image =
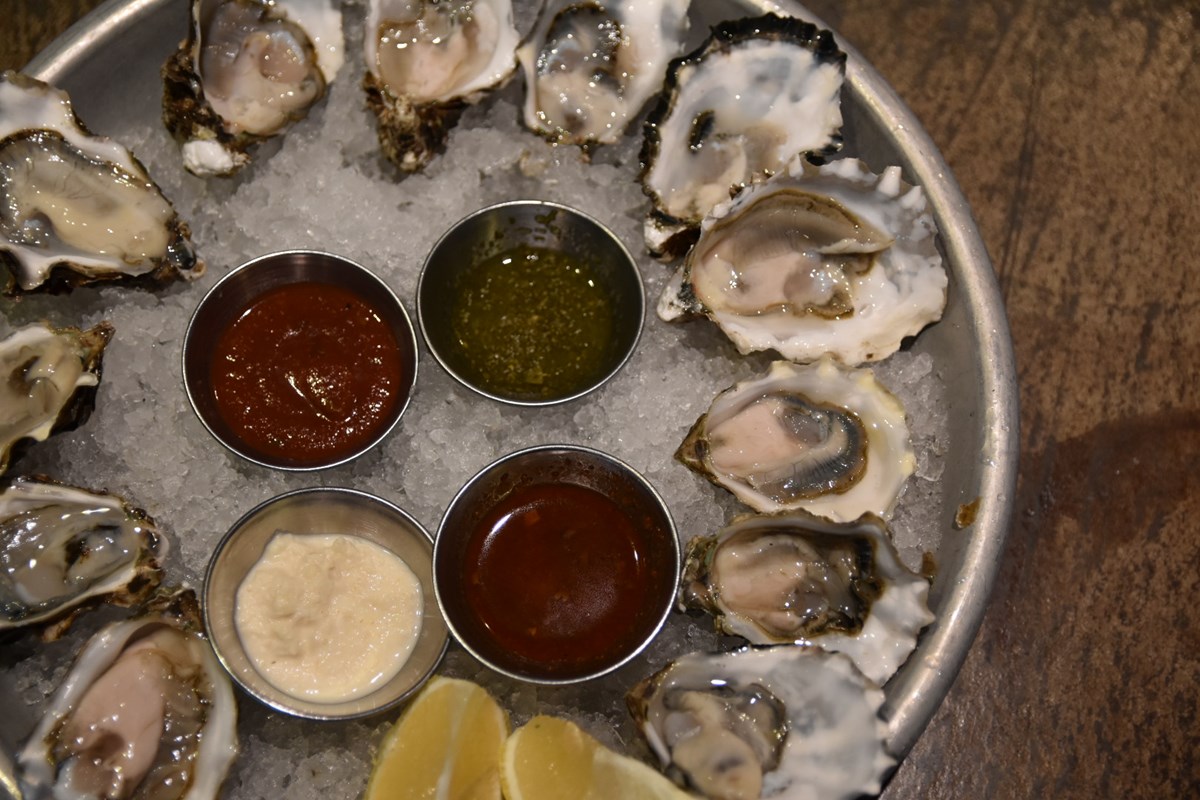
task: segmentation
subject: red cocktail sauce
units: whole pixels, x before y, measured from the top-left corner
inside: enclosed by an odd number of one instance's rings
[[[594,490],[573,484],[551,483],[526,486],[509,494],[481,520],[468,539],[465,555],[465,600],[497,648],[553,677],[569,678],[593,672],[636,648],[647,633],[646,612],[662,604],[651,594],[659,585],[648,562],[646,535],[613,500]]]
[[[311,466],[351,456],[376,438],[395,412],[403,385],[401,349],[391,328],[371,306],[354,293],[330,284],[303,282],[274,288],[252,301],[218,337],[211,366],[211,380],[219,413],[234,435],[252,449],[273,460],[283,459],[297,466]]]

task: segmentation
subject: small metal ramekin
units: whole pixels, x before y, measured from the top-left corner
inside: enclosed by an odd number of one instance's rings
[[[410,319],[401,301],[382,280],[364,267],[344,257],[320,251],[293,250],[261,255],[233,269],[216,283],[199,303],[187,327],[182,350],[184,388],[197,417],[216,440],[233,453],[260,466],[287,471],[314,471],[347,463],[373,448],[391,432],[408,406],[416,380],[418,363],[416,336]],[[218,410],[210,375],[213,348],[219,335],[249,303],[271,289],[299,282],[325,283],[350,291],[378,311],[395,336],[400,352],[404,381],[398,390],[400,397],[395,409],[370,440],[356,451],[315,463],[300,463],[258,452],[242,441],[222,418]]]
[[[440,365],[464,387],[493,400],[518,406],[548,406],[580,398],[608,382],[630,358],[640,338],[645,307],[645,293],[640,273],[630,252],[606,226],[581,211],[549,201],[521,200],[500,203],[478,210],[453,225],[431,249],[420,274],[416,300],[418,323],[427,346]],[[521,397],[490,390],[470,378],[454,329],[451,308],[461,277],[481,262],[522,245],[556,250],[594,266],[611,297],[614,310],[614,335],[603,373],[591,384],[565,394],[539,398]]]
[[[203,601],[205,625],[216,655],[235,681],[254,698],[283,713],[314,720],[341,720],[369,716],[395,707],[417,690],[432,674],[442,658],[448,643],[448,630],[434,600],[432,569],[432,542],[427,531],[402,509],[370,494],[346,488],[309,488],[281,494],[253,508],[232,526],[215,549],[205,575]],[[397,675],[374,691],[344,701],[325,703],[301,699],[276,688],[257,671],[243,646],[234,620],[238,588],[261,556],[271,538],[280,530],[299,535],[336,533],[354,535],[384,547],[404,561],[420,580],[423,598],[422,623],[416,645]]]
[[[627,464],[603,452],[577,445],[541,445],[514,452],[488,465],[465,484],[450,503],[440,523],[435,541],[433,561],[435,597],[452,634],[465,649],[489,668],[517,680],[546,685],[574,684],[610,673],[639,655],[660,631],[672,609],[681,572],[680,549],[675,526],[664,500],[647,480]],[[652,599],[629,620],[629,647],[602,662],[562,669],[561,665],[537,664],[514,654],[497,642],[471,609],[464,586],[469,565],[468,546],[473,533],[491,510],[511,493],[536,484],[572,484],[595,490],[615,503],[643,532],[647,547],[643,554]]]

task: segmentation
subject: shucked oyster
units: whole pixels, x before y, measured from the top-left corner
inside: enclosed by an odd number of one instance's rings
[[[829,33],[797,19],[770,15],[722,23],[698,49],[670,63],[662,96],[645,123],[645,138],[641,155],[643,189],[654,205],[645,222],[644,236],[648,250],[656,256],[677,257],[694,241],[696,228],[711,208],[751,181],[781,171],[797,153],[828,154],[840,149],[842,117],[839,99],[846,57]]]
[[[713,613],[718,629],[757,644],[798,643],[847,654],[866,676],[882,686],[915,649],[918,632],[934,620],[927,603],[929,583],[902,565],[883,521],[869,513],[853,523],[836,523],[798,511],[785,514],[737,517],[715,535],[693,539],[688,545],[680,596],[681,606]]]
[[[0,80],[0,261],[10,269],[9,293],[44,288],[54,290],[103,280],[136,279],[157,282],[181,277],[193,279],[204,271],[189,239],[189,230],[138,160],[124,147],[109,139],[92,135],[75,115],[66,93],[20,73],[6,72]]]
[[[328,0],[191,0],[191,18],[188,37],[164,65],[163,121],[169,131],[181,144],[185,168],[197,176],[231,175],[249,162],[249,146],[283,131],[290,124],[304,117],[315,103],[320,100],[344,61],[340,11]]]
[[[104,349],[113,333],[112,326],[104,321],[86,332],[73,328],[54,329],[46,325],[33,325],[20,329],[0,343],[0,474],[6,470],[13,446],[25,439],[42,441],[55,432],[72,428],[86,420],[92,410],[96,388],[99,383]]]
[[[747,649],[721,654],[694,653],[684,656],[635,686],[626,697],[629,709],[645,739],[670,775],[712,800],[749,800],[764,797],[846,800],[880,792],[883,777],[895,761],[885,750],[886,725],[879,716],[884,694],[841,654],[825,653],[814,648],[785,646]]]
[[[496,89],[511,77],[516,67],[515,51],[520,37],[513,23],[511,0],[369,0],[364,45],[367,72],[363,82],[368,104],[377,117],[377,131],[383,154],[400,169],[409,173],[423,168],[443,147],[450,130],[468,104],[478,102],[488,90]]]
[[[550,0],[542,7],[537,23],[517,52],[525,77],[524,124],[555,142],[587,146],[616,142],[652,94],[661,89],[666,63],[680,51],[688,28],[688,0]]]
[[[939,319],[946,301],[947,276],[936,243],[936,229],[921,189],[902,182],[898,166],[875,176],[860,160],[840,159],[818,167],[798,157],[785,172],[744,189],[732,199],[716,206],[704,221],[698,241],[662,293],[657,310],[661,319],[675,321],[702,314],[712,319],[743,353],[772,349],[792,361],[814,361],[826,353],[849,365],[886,358],[926,325]]]
[[[801,366],[775,361],[767,375],[738,384],[720,393],[692,428],[675,455],[682,463],[735,494],[740,500],[761,513],[800,508],[839,521],[854,520],[868,511],[886,517],[916,466],[904,410],[897,399],[876,381],[870,369],[847,369],[826,358],[814,365]]]
[[[199,632],[200,616],[194,593],[188,590],[160,602],[143,617],[109,625],[94,636],[78,655],[66,679],[50,701],[41,720],[19,755],[20,777],[25,798],[57,797],[79,800],[118,798],[155,798],[159,800],[213,800],[237,752],[235,700],[228,676]]]
[[[151,518],[116,496],[66,486],[45,478],[15,478],[0,494],[0,631],[28,625],[45,623],[72,613],[87,602],[102,599],[121,606],[131,606],[145,599],[161,580],[159,562],[168,547]],[[56,638],[69,624],[70,616],[47,633],[49,638]]]

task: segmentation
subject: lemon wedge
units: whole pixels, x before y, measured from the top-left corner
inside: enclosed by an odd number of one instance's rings
[[[511,734],[504,745],[501,766],[501,783],[506,800],[684,800],[695,800],[659,772],[642,762],[610,750],[568,720],[543,715],[535,717]]]
[[[500,800],[499,758],[508,732],[508,716],[485,689],[469,681],[434,676],[427,684],[384,737],[363,800]]]

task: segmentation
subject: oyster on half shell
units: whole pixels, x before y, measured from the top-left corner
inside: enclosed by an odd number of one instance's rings
[[[837,523],[800,511],[776,515],[748,515],[736,518],[715,535],[694,538],[687,546],[679,605],[713,614],[717,629],[757,644],[809,644],[848,655],[867,677],[882,686],[899,668],[916,646],[917,635],[934,618],[927,605],[929,582],[902,565],[885,523],[870,513],[851,523]]]
[[[526,92],[523,116],[526,126],[554,142],[590,146],[616,142],[652,95],[661,89],[666,65],[681,49],[689,26],[688,9],[691,0],[550,0],[543,5],[536,24],[517,52],[525,78]]]
[[[194,592],[185,591],[155,599],[142,617],[108,625],[93,636],[79,653],[67,677],[56,692],[17,759],[25,798],[53,797],[80,800],[142,797],[160,800],[214,800],[237,752],[235,700],[230,680],[200,632],[200,614]]]
[[[67,93],[20,73],[6,72],[0,79],[0,262],[10,269],[8,293],[64,289],[81,284],[120,279],[156,283],[178,278],[195,279],[205,270],[191,243],[189,229],[134,155],[116,141],[91,134],[74,113]]]
[[[886,725],[879,715],[885,695],[843,655],[806,647],[747,648],[722,654],[688,653],[635,686],[626,696],[629,710],[650,747],[670,776],[713,800],[751,800],[762,797],[844,800],[879,793],[884,775],[896,761],[885,751]]]
[[[855,519],[868,511],[887,518],[916,464],[903,405],[865,369],[848,369],[826,357],[814,365],[802,366],[775,361],[767,374],[738,384],[716,395],[707,412],[698,419],[676,452],[677,460],[726,489],[755,510],[767,513],[800,508],[841,522]]]
[[[780,172],[796,154],[828,155],[840,149],[842,117],[840,98],[846,58],[831,34],[799,19],[769,15],[721,23],[698,49],[671,62],[660,99],[646,120],[641,156],[643,189],[654,205],[644,223],[645,245],[654,256],[673,258],[681,255],[695,239],[696,229],[710,209],[753,180]]]
[[[513,23],[511,0],[369,0],[364,45],[367,71],[363,82],[368,104],[376,116],[378,138],[384,155],[403,172],[414,172],[424,167],[444,146],[450,131],[467,105],[480,101],[486,92],[502,86],[516,70],[516,50],[520,37]]]
[[[75,328],[54,328],[40,323],[21,328],[0,342],[0,474],[6,470],[13,447],[23,440],[43,441],[53,433],[70,429],[84,422],[92,411],[96,389],[99,384],[104,350],[113,333],[113,327],[105,321],[86,331]]]
[[[146,513],[113,495],[67,486],[43,477],[19,477],[0,490],[0,631],[59,620],[43,636],[56,639],[69,625],[72,617],[84,604],[102,600],[119,606],[132,606],[146,599],[162,580],[159,563],[167,551],[166,541]]]
[[[949,279],[936,243],[936,228],[921,188],[904,183],[896,166],[876,175],[857,159],[840,159],[818,166],[798,157],[782,173],[743,189],[731,199],[715,206],[702,223],[699,239],[660,296],[656,312],[666,322],[704,315],[717,324],[741,352],[774,350],[789,360],[807,362],[828,354],[849,365],[884,359],[900,348],[903,340],[941,318]]]
[[[191,0],[188,36],[163,66],[163,122],[180,144],[186,170],[202,177],[233,174],[249,163],[249,147],[280,132],[304,116],[322,96],[344,62],[341,13],[330,0]]]

